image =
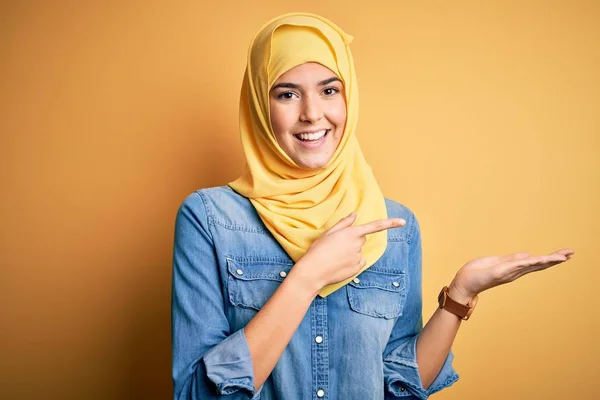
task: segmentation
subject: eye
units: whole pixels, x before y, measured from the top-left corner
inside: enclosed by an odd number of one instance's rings
[[[277,99],[286,100],[290,100],[294,98],[295,95],[296,94],[290,91],[285,91],[287,92],[283,92],[277,95]]]
[[[323,90],[323,93],[327,96],[332,96],[338,93],[339,93],[339,89],[338,89],[334,87],[328,87]]]

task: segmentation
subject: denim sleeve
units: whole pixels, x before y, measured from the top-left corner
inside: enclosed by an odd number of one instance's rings
[[[201,193],[197,192],[187,197],[178,210],[175,223],[172,287],[171,318],[172,340],[172,368],[175,399],[247,399],[258,398],[260,390],[255,393],[252,361],[243,329],[232,333],[224,310],[223,286],[219,274],[213,241],[208,226],[208,216]]]
[[[418,370],[416,358],[416,346],[417,338],[423,327],[422,312],[422,252],[420,228],[417,220],[414,216],[409,220],[412,222],[409,237],[408,269],[407,273],[409,281],[403,315],[397,319],[384,353],[384,378],[386,390],[386,399],[402,398],[407,399],[426,399],[432,394],[454,383],[459,377],[452,366],[453,353],[450,351],[439,373],[427,390],[423,387]]]

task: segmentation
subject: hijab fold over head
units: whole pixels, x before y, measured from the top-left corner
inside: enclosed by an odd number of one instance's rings
[[[357,216],[353,226],[388,217],[384,197],[356,139],[356,129],[358,113],[358,95],[356,74],[349,46],[353,38],[327,19],[310,13],[293,13],[282,15],[268,22],[257,32],[250,45],[240,101],[240,135],[247,163],[244,174],[228,186],[249,199],[266,226],[289,256],[296,262],[304,255],[314,241],[341,219],[356,211]],[[270,123],[269,91],[276,80],[284,73],[294,67],[308,62],[316,62],[332,70],[343,81],[347,108],[347,118],[343,135],[336,150],[327,164],[319,169],[304,168],[296,164],[279,145]],[[387,231],[368,234],[362,253],[367,262],[363,270],[374,264],[384,253],[387,243]],[[326,286],[318,294],[325,297],[355,278],[351,277],[344,281]]]

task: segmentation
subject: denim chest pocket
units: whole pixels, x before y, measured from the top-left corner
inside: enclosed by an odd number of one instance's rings
[[[402,315],[403,310],[406,298],[406,277],[404,273],[397,271],[382,268],[372,267],[364,271],[357,277],[346,285],[348,299],[350,307],[353,311],[373,317],[389,319],[395,318]]]
[[[230,302],[233,306],[248,308],[256,310],[260,310],[276,290],[292,268],[293,264],[288,262],[269,259],[234,259],[227,256],[228,284],[228,294]]]

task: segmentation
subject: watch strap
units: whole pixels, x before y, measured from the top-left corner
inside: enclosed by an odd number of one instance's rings
[[[441,291],[438,299],[440,308],[442,308],[456,315],[464,320],[468,320],[477,302],[478,295],[472,298],[467,305],[457,302],[450,297],[448,293],[448,287],[444,286]]]

